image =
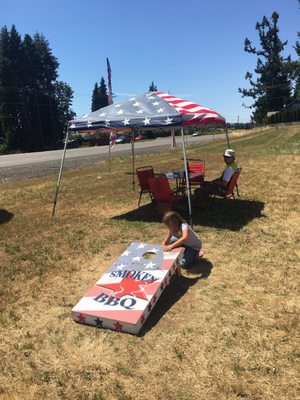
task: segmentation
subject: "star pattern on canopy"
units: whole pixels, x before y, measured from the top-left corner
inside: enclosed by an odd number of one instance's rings
[[[151,128],[167,126],[171,128],[172,126],[195,125],[208,123],[211,124],[225,124],[225,119],[218,113],[210,109],[193,102],[181,99],[175,96],[161,92],[146,92],[119,103],[108,106],[70,121],[69,130],[85,131],[84,130],[92,131],[113,129],[117,131],[125,127],[128,129]]]
[[[164,123],[168,125],[172,123],[173,119],[168,117],[164,122],[166,122]]]

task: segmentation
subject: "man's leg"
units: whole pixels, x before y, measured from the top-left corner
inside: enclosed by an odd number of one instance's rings
[[[204,208],[208,200],[209,196],[209,195],[214,194],[218,190],[218,186],[215,181],[204,181],[200,188],[196,190],[194,196],[193,201],[194,205],[196,205],[202,208]]]

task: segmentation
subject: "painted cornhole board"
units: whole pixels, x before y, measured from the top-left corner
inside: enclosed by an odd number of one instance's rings
[[[140,243],[133,242],[128,248],[109,269],[84,296],[72,310],[72,316],[75,321],[84,324],[136,334],[139,332],[161,294],[170,281],[170,279],[176,270],[182,257],[184,249],[179,247],[170,252],[164,252],[163,247],[159,245]],[[153,258],[148,259],[142,256],[146,253],[152,254]]]

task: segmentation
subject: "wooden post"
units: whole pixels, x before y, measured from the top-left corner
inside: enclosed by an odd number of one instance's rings
[[[227,143],[227,147],[230,148],[229,138],[228,133],[228,129],[226,125],[225,131]]]

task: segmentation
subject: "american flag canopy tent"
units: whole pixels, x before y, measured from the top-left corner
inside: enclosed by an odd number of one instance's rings
[[[184,126],[207,125],[226,125],[225,119],[215,111],[197,104],[166,93],[155,91],[157,92],[146,92],[136,96],[117,104],[113,104],[70,121],[66,137],[64,150],[57,182],[52,214],[54,217],[57,200],[68,140],[69,131],[84,132],[129,132],[133,132],[137,130],[158,129],[171,130],[175,128],[181,128],[182,144],[184,159],[184,164],[186,176],[188,175],[187,163],[183,129]],[[134,143],[132,135],[133,183],[133,188],[135,184]],[[189,186],[189,180],[187,180],[189,213],[191,223],[191,206]]]
[[[129,131],[137,129],[162,128],[208,124],[216,124],[225,125],[225,119],[217,112],[193,102],[184,100],[175,96],[161,92],[146,92],[119,103],[108,106],[70,121],[69,126],[69,131],[86,131],[90,132],[97,131]]]

